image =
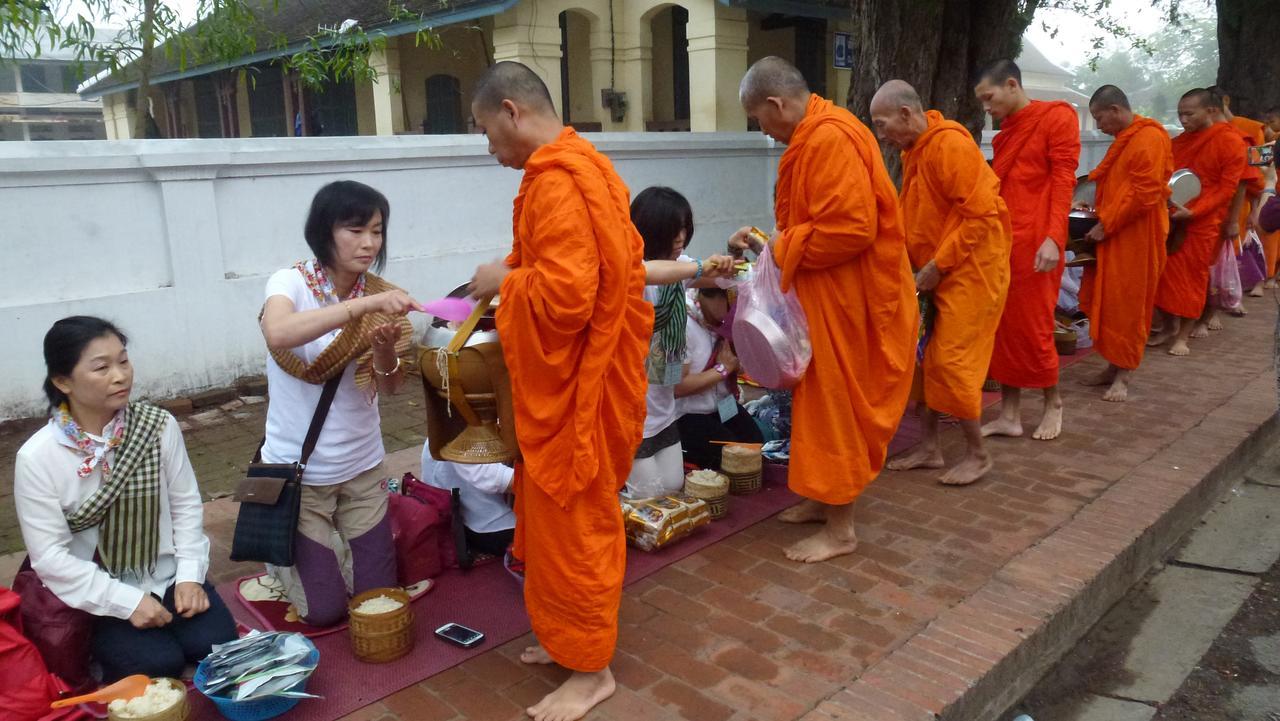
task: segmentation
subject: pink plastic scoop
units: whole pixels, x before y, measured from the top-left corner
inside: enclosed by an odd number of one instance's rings
[[[475,306],[475,300],[468,298],[445,298],[427,303],[423,306],[425,312],[439,318],[453,322],[463,322],[469,317]]]

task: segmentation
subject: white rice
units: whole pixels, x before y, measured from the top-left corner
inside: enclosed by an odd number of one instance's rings
[[[174,688],[166,681],[153,681],[147,688],[144,695],[128,700],[117,699],[109,703],[109,711],[115,716],[121,718],[142,718],[165,711],[180,702],[185,694],[185,688],[181,689]]]
[[[354,609],[358,613],[369,615],[377,615],[391,612],[401,608],[404,604],[399,601],[384,595],[381,595],[364,601]]]

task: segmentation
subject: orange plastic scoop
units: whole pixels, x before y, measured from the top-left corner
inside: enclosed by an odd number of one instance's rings
[[[108,703],[114,700],[127,700],[142,696],[151,682],[150,677],[143,675],[131,675],[89,694],[59,700],[51,703],[50,708],[55,709],[67,707],[87,702]]]

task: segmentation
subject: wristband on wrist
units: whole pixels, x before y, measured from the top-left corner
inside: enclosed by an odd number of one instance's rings
[[[729,375],[727,368],[721,363],[718,363],[713,366],[713,370],[715,370],[722,378],[727,379]]]
[[[696,264],[696,271],[693,280],[698,280],[703,274],[703,261],[700,259],[693,259]]]

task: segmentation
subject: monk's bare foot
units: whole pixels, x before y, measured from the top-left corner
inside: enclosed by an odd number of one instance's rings
[[[1249,295],[1251,297],[1263,297],[1264,294],[1263,289],[1263,284],[1256,285],[1250,290]]]
[[[1277,281],[1274,277],[1265,281],[1263,285],[1263,289],[1277,289]]]
[[[1163,330],[1154,333],[1150,336],[1147,342],[1147,347],[1155,347],[1163,345],[1172,339],[1176,336],[1176,332],[1172,331]]]
[[[1195,339],[1208,338],[1213,320],[1209,324],[1197,322],[1190,334],[1189,337]]]
[[[611,671],[607,668],[602,671],[591,673],[575,672],[557,689],[546,696],[536,705],[527,709],[526,713],[535,721],[576,721],[582,718],[593,708],[613,695],[617,688]]]
[[[1084,380],[1083,384],[1087,386],[1102,386],[1112,384],[1115,379],[1117,370],[1114,366],[1108,365],[1108,367],[1101,371],[1099,373]]]
[[[1021,437],[1024,431],[1020,420],[1006,418],[1002,416],[993,421],[982,426],[981,433],[983,437],[996,436],[1017,437]]]
[[[539,665],[547,665],[555,663],[546,650],[540,645],[527,647],[521,655],[520,659],[524,664]]]
[[[1217,331],[1222,330],[1224,326],[1222,320],[1216,315],[1208,321],[1204,326],[1210,331]],[[1240,309],[1240,315],[1244,314],[1242,306]],[[1235,314],[1235,309],[1232,310],[1233,314]]]
[[[1190,351],[1188,343],[1184,340],[1179,339],[1172,345],[1168,352],[1171,356],[1185,356],[1189,355]]]
[[[1061,403],[1054,405],[1050,405],[1045,408],[1044,414],[1038,427],[1032,435],[1032,439],[1046,441],[1056,439],[1061,433],[1062,428],[1063,412]]]
[[[937,443],[921,442],[912,449],[896,456],[888,460],[885,466],[888,470],[897,471],[904,471],[919,468],[943,468],[946,464],[940,447]]]
[[[805,563],[817,563],[842,555],[853,553],[856,549],[858,542],[851,528],[843,537],[837,536],[830,527],[826,527],[812,536],[797,542],[786,549],[784,553],[789,560]]]
[[[969,453],[961,462],[942,475],[938,480],[941,484],[959,486],[973,483],[981,479],[993,466],[993,462],[989,454],[983,453],[979,454]]]
[[[1243,317],[1247,315],[1249,311],[1242,305],[1229,309],[1228,313],[1234,317]],[[1222,326],[1220,320],[1218,323],[1218,328],[1210,328],[1213,330],[1221,329]]]
[[[825,504],[809,499],[804,499],[798,504],[781,512],[778,516],[778,520],[785,523],[797,524],[823,522],[827,520]]]
[[[1127,400],[1127,379],[1121,375],[1118,375],[1112,384],[1102,396],[1104,401],[1113,402],[1123,402]]]

